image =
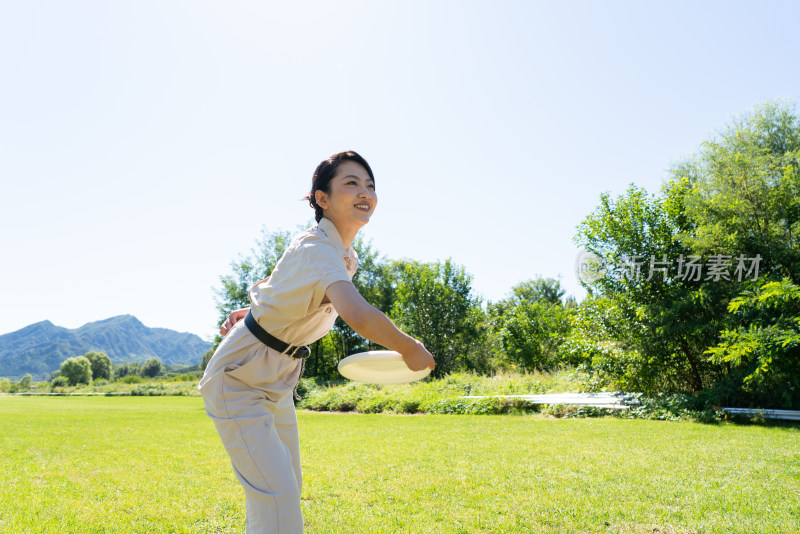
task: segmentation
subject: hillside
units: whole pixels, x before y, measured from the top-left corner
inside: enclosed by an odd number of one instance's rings
[[[196,365],[211,345],[194,334],[178,332],[166,329],[145,327],[135,316],[123,315],[83,325],[75,330],[57,326],[48,321],[39,322],[10,333],[0,336],[0,376],[45,375],[59,369],[61,362],[67,358],[84,354],[90,351],[106,352],[114,363],[130,361],[143,361],[151,357],[159,357],[166,365],[179,364]]]

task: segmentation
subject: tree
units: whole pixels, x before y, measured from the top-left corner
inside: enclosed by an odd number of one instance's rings
[[[499,332],[507,362],[527,371],[546,371],[554,369],[561,363],[558,351],[570,330],[570,314],[562,305],[546,300],[531,301],[521,300],[505,311],[499,323]]]
[[[729,405],[772,406],[785,409],[800,409],[800,287],[787,278],[779,282],[769,282],[756,289],[745,292],[733,300],[728,308],[735,321],[731,328],[723,330],[720,343],[707,351],[715,361],[730,365],[732,370],[727,379],[718,385],[719,395]]]
[[[521,282],[512,287],[509,296],[499,301],[488,304],[487,311],[492,334],[497,336],[501,350],[497,351],[496,358],[499,365],[528,371],[553,369],[560,364],[559,349],[570,329],[569,311],[562,301],[565,292],[558,279],[537,277],[533,279]],[[574,307],[572,300],[569,309]]]
[[[657,199],[634,187],[615,201],[603,194],[600,206],[580,225],[577,242],[607,262],[606,276],[585,283],[591,294],[609,299],[613,313],[604,314],[605,319],[621,323],[604,327],[625,357],[617,359],[617,364],[599,367],[615,374],[614,378],[649,391],[723,391],[749,395],[748,399],[771,399],[765,388],[787,383],[785,378],[795,356],[775,349],[775,340],[764,333],[770,329],[791,340],[794,326],[780,321],[788,308],[770,304],[768,296],[776,291],[789,296],[800,275],[800,248],[797,243],[800,221],[800,122],[787,105],[768,103],[737,120],[719,135],[703,144],[698,154],[673,168],[671,178]],[[781,359],[781,364],[768,365],[767,358]],[[752,366],[757,366],[766,373],[776,370],[772,379]],[[749,343],[745,359],[739,351]]]
[[[205,371],[209,362],[215,351],[213,348],[206,351],[203,355],[200,365],[200,369],[201,371]]]
[[[514,302],[526,301],[533,302],[546,302],[554,304],[562,304],[562,298],[566,292],[560,285],[560,280],[552,278],[545,278],[537,277],[537,278],[521,282],[512,287],[511,291],[512,295],[511,300]]]
[[[686,188],[684,204],[687,218],[695,224],[679,236],[698,253],[755,256],[761,256],[760,275],[775,281],[788,277],[795,284],[800,283],[800,120],[790,105],[768,101],[732,123],[717,137],[704,142],[698,155],[675,167],[672,172],[673,181]]]
[[[626,360],[629,366],[622,375],[613,377],[620,382],[625,377],[636,377],[635,384],[645,392],[672,391],[699,392],[719,378],[723,370],[708,358],[704,351],[719,339],[719,323],[725,315],[725,306],[737,289],[731,284],[683,276],[676,270],[676,261],[693,256],[693,251],[676,236],[690,227],[690,222],[683,217],[682,200],[685,189],[668,185],[664,190],[665,198],[657,198],[632,185],[627,193],[613,200],[608,194],[601,195],[601,205],[580,224],[577,239],[578,243],[607,262],[605,275],[590,281],[582,282],[592,294],[610,298],[616,310],[607,317],[627,324],[608,326],[607,330],[624,337],[614,339],[633,356]]]
[[[29,374],[25,374],[20,380],[19,385],[19,389],[22,391],[26,391],[30,389],[32,378],[33,377]]]
[[[162,361],[157,357],[153,357],[146,360],[141,369],[140,374],[142,377],[146,377],[153,378],[162,373],[163,367]]]
[[[75,385],[83,383],[88,384],[91,382],[92,377],[91,364],[89,360],[83,356],[69,358],[63,362],[60,367],[62,376],[66,377],[70,385]]]
[[[113,366],[113,373],[117,378],[121,378],[130,375],[139,375],[141,371],[142,367],[141,362],[135,361],[124,362],[124,363]]]
[[[443,262],[425,264],[411,261],[395,264],[399,274],[396,291],[396,299],[391,312],[391,317],[401,329],[420,340],[433,355],[436,361],[435,376],[440,376],[457,369],[472,369],[476,366],[470,354],[479,341],[482,333],[480,327],[483,320],[483,312],[480,306],[480,300],[472,295],[471,278],[462,267],[454,265],[450,259]]]
[[[100,352],[91,351],[83,355],[90,361],[93,379],[103,379],[110,380],[112,372],[112,362],[107,354]]]
[[[693,227],[678,236],[698,253],[726,255],[737,268],[744,258],[749,260],[748,269],[757,264],[757,274],[736,284],[738,288],[737,294],[726,307],[728,314],[718,326],[722,338],[706,352],[712,360],[726,368],[726,376],[714,385],[713,394],[722,401],[764,407],[800,408],[800,384],[798,380],[798,315],[797,289],[800,282],[800,124],[800,119],[788,103],[768,102],[732,122],[720,135],[704,143],[697,155],[673,169],[674,181],[685,190],[684,201],[686,217],[693,221]],[[743,272],[730,273],[738,282]]]

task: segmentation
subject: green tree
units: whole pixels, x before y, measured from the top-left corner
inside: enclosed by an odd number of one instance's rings
[[[542,371],[552,370],[560,365],[559,349],[571,329],[570,314],[560,303],[556,304],[548,300],[521,300],[505,311],[499,323],[499,332],[507,362],[522,370],[531,371],[537,370]]]
[[[613,298],[598,296],[589,296],[575,307],[570,317],[571,321],[570,332],[560,348],[560,357],[564,363],[575,366],[589,374],[588,386],[592,390],[599,390],[605,388],[639,391],[653,391],[652,373],[646,365],[648,361],[636,350],[633,341],[637,339],[635,333],[639,328],[638,324],[627,321],[622,309]]]
[[[471,278],[462,267],[456,265],[449,259],[444,262],[426,264],[412,261],[403,262],[397,265],[399,274],[396,291],[396,299],[391,312],[391,317],[401,329],[420,340],[433,355],[436,361],[435,376],[441,376],[457,369],[474,369],[476,364],[472,355],[475,347],[479,342],[482,333],[480,327],[484,318],[479,299],[472,295]]]
[[[800,394],[798,380],[797,318],[800,314],[797,304],[797,287],[800,281],[800,120],[792,105],[780,102],[767,102],[732,122],[720,135],[704,143],[697,155],[675,168],[673,182],[685,191],[683,201],[686,217],[694,224],[678,236],[698,254],[724,254],[731,263],[731,278],[739,282],[743,269],[737,272],[740,263],[749,269],[757,264],[758,272],[736,284],[739,293],[727,306],[728,314],[718,326],[721,331],[721,340],[707,351],[713,361],[726,367],[727,375],[712,388],[717,402],[739,403],[761,406],[800,408]]]
[[[26,374],[20,379],[19,386],[19,390],[24,391],[25,391],[29,390],[31,385],[32,377],[30,374]]]
[[[613,200],[608,194],[601,195],[601,205],[580,224],[577,243],[607,261],[605,276],[583,283],[592,294],[605,296],[612,299],[615,312],[606,316],[624,324],[607,327],[608,331],[624,337],[614,339],[633,356],[626,361],[630,367],[614,379],[622,382],[622,387],[637,387],[646,392],[671,391],[699,392],[719,378],[723,370],[705,355],[705,350],[719,340],[719,325],[725,314],[725,306],[736,290],[733,284],[679,276],[671,261],[692,256],[692,250],[676,237],[691,224],[684,218],[681,201],[686,189],[668,186],[664,190],[666,198],[657,198],[632,185],[627,193]],[[635,377],[635,383],[624,383],[624,377]]]
[[[562,304],[562,298],[566,292],[561,286],[560,280],[552,278],[545,278],[537,277],[537,278],[521,282],[512,287],[511,292],[513,302],[525,301],[532,302],[546,302],[554,304]]]
[[[800,409],[800,287],[787,278],[779,282],[769,282],[760,287],[745,292],[731,301],[728,308],[732,318],[730,327],[723,330],[720,343],[707,351],[713,360],[728,365],[731,370],[727,378],[716,385],[716,398],[728,405],[748,405],[756,407],[774,407],[786,409]]]
[[[9,379],[5,377],[0,377],[0,393],[6,393],[10,392],[11,388],[11,383]]]
[[[145,361],[141,368],[140,374],[142,377],[146,377],[153,378],[157,376],[162,372],[163,368],[163,364],[161,360],[157,357],[153,357]]]
[[[141,371],[142,367],[141,362],[135,361],[130,361],[128,362],[124,362],[120,364],[113,365],[113,373],[117,378],[121,378],[130,375],[139,375]]]
[[[91,382],[92,378],[91,363],[86,357],[82,356],[69,358],[63,362],[60,367],[61,375],[67,378],[70,385],[75,385],[83,383],[88,384]]]
[[[108,355],[102,352],[89,351],[84,356],[90,361],[93,379],[105,379],[110,380],[112,373],[112,363]]]
[[[207,367],[209,361],[213,355],[215,351],[213,348],[205,352],[202,357],[200,365],[200,369],[201,371],[205,371]]]
[[[566,307],[562,299],[565,293],[558,279],[539,277],[521,282],[512,287],[509,296],[497,302],[490,302],[486,308],[492,335],[496,336],[498,341],[494,349],[497,365],[502,367],[523,370],[550,370],[561,364],[559,353],[559,349],[570,329],[569,317],[574,306],[574,299]]]
[[[684,202],[685,214],[694,224],[680,235],[681,239],[690,244],[696,253],[731,255],[733,261],[740,254],[746,257],[761,256],[759,275],[774,281],[787,277],[794,283],[800,283],[800,120],[789,104],[769,102],[733,122],[718,136],[703,143],[698,154],[673,169],[673,181],[686,188]]]
[[[613,378],[649,391],[712,389],[740,394],[751,388],[749,398],[769,398],[764,390],[760,396],[751,387],[775,387],[792,363],[764,366],[777,372],[773,380],[765,375],[753,375],[753,366],[766,364],[756,353],[791,361],[789,354],[767,349],[775,346],[767,337],[750,335],[755,330],[775,327],[790,338],[791,325],[781,323],[779,308],[761,300],[747,300],[746,295],[760,294],[762,284],[784,280],[789,284],[797,284],[800,273],[800,249],[797,245],[800,210],[800,122],[787,105],[768,103],[732,123],[717,136],[703,144],[699,153],[674,168],[660,198],[650,196],[634,186],[616,201],[603,194],[600,206],[579,226],[578,243],[606,260],[610,268],[604,277],[585,283],[592,294],[609,298],[614,312],[603,317],[622,323],[600,329],[612,333],[615,349],[625,355],[614,365],[601,365],[598,370],[616,373]],[[752,359],[735,356],[746,340]],[[689,277],[689,261],[700,265]],[[758,264],[758,282],[750,268]],[[711,262],[718,267],[716,274],[708,270]],[[610,358],[600,358],[600,363],[609,364]],[[661,263],[670,265],[662,273]],[[598,362],[597,356],[585,360]]]

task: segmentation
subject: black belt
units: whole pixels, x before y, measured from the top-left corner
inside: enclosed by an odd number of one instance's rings
[[[261,327],[255,319],[249,310],[244,319],[245,325],[252,334],[263,343],[269,347],[279,352],[287,355],[296,359],[306,359],[310,354],[310,350],[308,346],[293,346],[286,343],[273,336]]]

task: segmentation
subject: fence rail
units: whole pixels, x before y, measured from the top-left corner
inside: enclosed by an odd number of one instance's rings
[[[504,398],[524,400],[533,404],[546,404],[550,405],[561,404],[597,407],[624,410],[629,409],[631,404],[640,404],[637,400],[632,397],[622,393],[616,392],[604,392],[602,393],[569,393],[549,394],[527,395],[503,395],[481,396],[463,396],[462,398],[474,399],[489,398]]]
[[[796,421],[800,421],[800,411],[790,410],[757,409],[743,408],[732,408],[726,407],[721,409],[727,413],[752,416],[759,416],[770,419],[776,419]]]

